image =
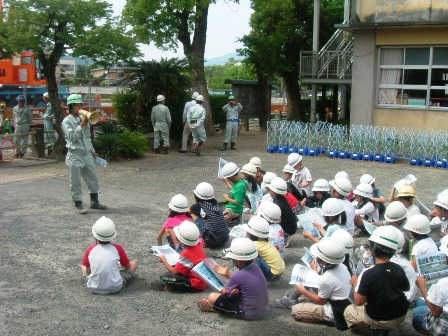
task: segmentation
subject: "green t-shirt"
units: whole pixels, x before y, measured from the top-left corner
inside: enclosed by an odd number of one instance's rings
[[[229,194],[229,197],[239,203],[239,205],[236,205],[232,203],[228,202],[225,208],[229,208],[233,213],[238,214],[243,214],[245,196],[246,194],[247,183],[245,180],[241,180],[233,184],[232,188]]]

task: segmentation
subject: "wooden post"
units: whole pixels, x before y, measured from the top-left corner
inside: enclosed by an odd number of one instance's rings
[[[30,132],[31,137],[32,141],[31,142],[32,152],[34,157],[40,158],[45,156],[45,150],[44,133],[44,129],[42,128],[36,128],[35,127],[34,132]]]

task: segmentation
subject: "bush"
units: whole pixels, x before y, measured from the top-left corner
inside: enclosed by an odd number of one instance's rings
[[[138,92],[134,90],[126,90],[118,93],[113,96],[113,104],[115,108],[115,113],[119,123],[129,130],[133,131],[137,131],[137,128],[141,120],[138,115],[136,103],[138,95]]]
[[[121,156],[124,158],[131,158],[142,157],[148,149],[148,141],[141,133],[131,132],[127,130],[118,134],[119,138],[121,142]]]
[[[119,133],[115,133],[109,134],[105,133],[97,136],[95,140],[93,141],[93,145],[95,149],[99,156],[108,161],[118,161],[122,156],[122,149],[123,143]]]
[[[111,134],[124,132],[121,126],[118,126],[116,121],[106,120],[106,121],[98,123],[98,132],[101,134]]]
[[[223,111],[222,108],[228,101],[228,95],[218,95],[213,94],[209,95],[211,109],[214,125],[219,124],[222,129],[225,126],[226,122],[226,115]]]

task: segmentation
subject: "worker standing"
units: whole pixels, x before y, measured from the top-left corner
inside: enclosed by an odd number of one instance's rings
[[[28,145],[28,141],[30,126],[33,120],[32,110],[25,104],[26,100],[24,95],[19,95],[16,99],[19,103],[13,109],[13,116],[15,124],[15,134],[24,134],[22,135],[16,135],[14,138],[17,148],[16,153],[16,157],[21,158],[26,154]]]
[[[169,142],[169,131],[171,123],[171,117],[170,112],[167,106],[165,106],[165,97],[162,95],[158,95],[157,100],[158,104],[152,109],[151,120],[154,131],[154,152],[157,154],[168,154]],[[160,148],[160,142],[163,138],[163,149]]]
[[[227,104],[223,106],[223,110],[226,115],[226,132],[223,144],[221,151],[227,150],[227,146],[230,140],[231,144],[230,150],[236,150],[235,144],[236,144],[237,135],[239,124],[239,114],[242,109],[242,105],[237,101],[233,95],[231,95]]]
[[[49,99],[49,95],[46,91],[43,95],[44,102],[46,103],[46,108],[45,113],[42,117],[44,120],[44,130],[46,135],[47,143],[47,149],[51,149],[54,148],[55,141],[55,137],[53,132],[54,128],[53,122],[54,118],[54,113]]]

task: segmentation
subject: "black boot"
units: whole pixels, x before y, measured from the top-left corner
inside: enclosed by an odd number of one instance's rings
[[[227,142],[223,142],[223,147],[219,150],[223,151],[227,150],[227,147],[228,143]]]
[[[100,204],[98,198],[98,194],[96,193],[92,193],[90,194],[91,202],[90,207],[91,209],[106,210],[107,208],[107,206]]]
[[[237,150],[235,146],[236,143],[235,142],[231,142],[231,146],[230,149],[233,150]]]
[[[161,148],[155,148],[154,151],[155,154],[161,154],[160,149]]]
[[[75,203],[75,210],[80,214],[86,214],[87,212],[87,211],[83,206],[82,201],[74,201]]]
[[[163,154],[168,154],[168,147],[163,147],[162,151],[160,152]]]
[[[200,156],[200,151],[199,149],[200,147],[203,143],[203,141],[199,140],[197,144],[196,151],[196,156]]]

